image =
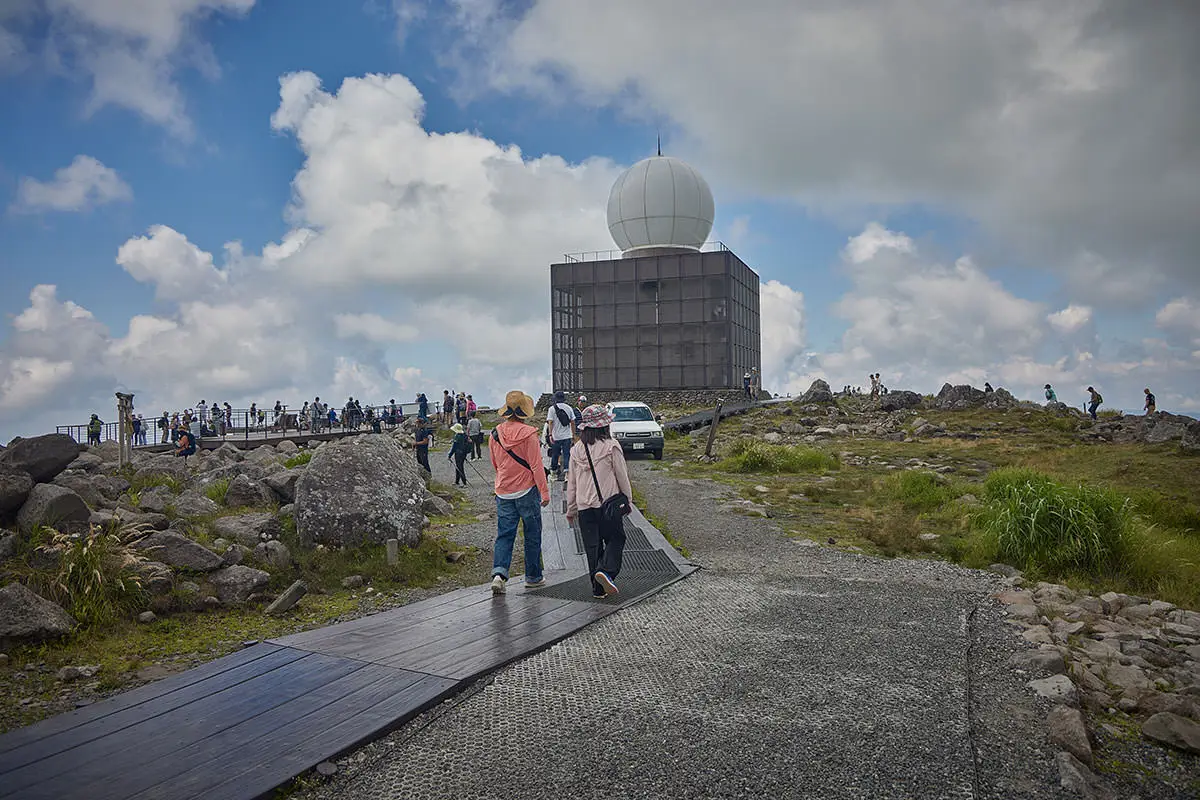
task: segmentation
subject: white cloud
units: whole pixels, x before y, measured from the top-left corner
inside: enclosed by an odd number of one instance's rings
[[[798,376],[805,373],[805,355],[806,337],[804,299],[803,294],[776,280],[771,280],[762,284],[760,290],[760,316],[762,373],[771,381],[764,387],[788,386],[794,383]]]
[[[422,370],[416,367],[398,367],[393,372],[392,378],[397,384],[401,390],[406,390],[414,392],[419,392],[422,386],[426,385]]]
[[[376,314],[336,314],[334,318],[336,335],[340,338],[360,337],[376,343],[396,343],[413,341],[419,336],[419,330],[413,325],[389,321]]]
[[[133,200],[132,190],[120,177],[116,171],[90,156],[78,154],[69,166],[57,170],[52,181],[42,182],[30,177],[23,177],[18,184],[17,196],[10,209],[19,212],[64,211],[79,211],[113,202]]]
[[[1071,305],[1059,311],[1049,314],[1046,319],[1053,329],[1062,334],[1073,334],[1092,322],[1092,309],[1086,306]]]
[[[1162,4],[1151,13],[1132,13],[1121,0],[1028,4],[1006,2],[957,4],[934,0],[894,3],[854,0],[830,4],[774,0],[735,4],[718,0],[611,0],[537,0],[516,5],[487,0],[456,0],[447,20],[461,28],[455,54],[466,89],[481,94],[497,89],[595,105],[610,104],[635,119],[665,119],[675,130],[675,149],[709,174],[710,181],[755,196],[775,196],[863,222],[879,215],[878,207],[919,205],[966,218],[991,234],[994,246],[1077,280],[1079,303],[1121,305],[1146,302],[1144,290],[1131,294],[1081,277],[1089,269],[1074,262],[1094,257],[1143,288],[1159,278],[1198,287],[1193,254],[1200,249],[1200,156],[1184,134],[1200,114],[1200,61],[1194,58],[1198,16],[1190,3]]]
[[[118,250],[116,262],[138,282],[154,284],[158,299],[177,301],[204,297],[220,291],[227,285],[227,274],[215,268],[211,254],[202,251],[180,233],[166,226],[157,225],[150,227],[149,236],[130,239]]]

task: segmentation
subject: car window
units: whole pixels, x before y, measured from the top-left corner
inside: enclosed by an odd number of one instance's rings
[[[614,421],[620,422],[631,421],[653,421],[653,416],[649,408],[634,406],[632,407],[617,407],[612,410]]]

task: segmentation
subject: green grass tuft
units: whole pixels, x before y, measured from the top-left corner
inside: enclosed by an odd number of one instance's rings
[[[837,456],[812,448],[784,445],[774,445],[748,438],[735,442],[728,455],[721,464],[721,468],[731,472],[744,473],[822,473],[840,468],[840,462]]]
[[[287,459],[283,462],[285,467],[290,469],[295,467],[307,464],[311,461],[314,453],[310,450],[305,450]]]
[[[225,497],[231,482],[231,478],[221,478],[214,481],[204,488],[204,494],[210,499],[219,504],[224,504]]]
[[[965,493],[965,488],[959,484],[951,481],[934,472],[910,470],[889,475],[885,481],[884,490],[885,495],[899,503],[906,510],[921,513],[934,511]]]

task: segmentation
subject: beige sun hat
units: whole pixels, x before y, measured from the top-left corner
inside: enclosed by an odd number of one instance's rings
[[[530,419],[534,413],[534,401],[530,396],[519,390],[514,390],[507,393],[505,400],[505,407],[500,416],[520,419]]]

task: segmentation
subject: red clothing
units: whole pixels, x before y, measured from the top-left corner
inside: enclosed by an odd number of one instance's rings
[[[531,426],[515,420],[506,420],[495,427],[500,439],[498,444],[493,437],[489,437],[489,451],[491,462],[496,471],[494,488],[497,495],[513,494],[536,485],[543,499],[549,498],[550,494],[542,461],[541,452],[536,429]],[[510,449],[528,463],[531,469],[527,469],[510,456],[505,448]]]

